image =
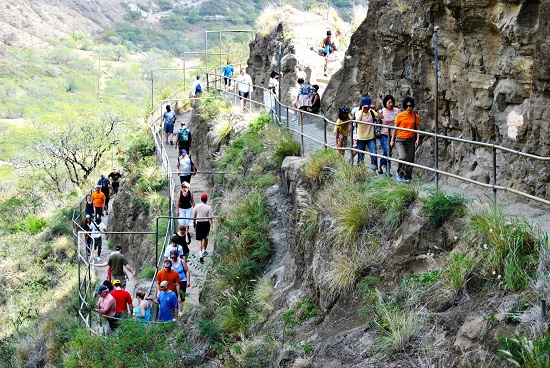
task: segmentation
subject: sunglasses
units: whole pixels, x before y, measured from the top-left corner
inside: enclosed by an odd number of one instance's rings
[[[414,105],[408,104],[406,106],[408,109],[409,107],[412,108],[414,107]]]

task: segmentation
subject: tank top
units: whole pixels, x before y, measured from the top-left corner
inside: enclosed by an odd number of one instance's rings
[[[188,189],[188,195],[186,196],[184,196],[182,191],[180,191],[180,199],[179,204],[180,208],[184,209],[188,209],[192,207],[191,200],[192,193]]]
[[[94,212],[94,203],[93,201],[89,202],[86,201],[86,205],[85,212],[87,214],[93,214]]]
[[[151,319],[150,312],[150,308],[145,310],[145,317],[138,317],[137,320],[140,321],[145,322],[149,322]],[[137,315],[138,314],[141,314],[140,307],[139,305],[136,310]]]
[[[173,269],[178,272],[180,279],[183,283],[183,281],[187,281],[185,270],[183,264],[180,259],[179,266],[178,268],[175,264],[172,264],[172,269]]]

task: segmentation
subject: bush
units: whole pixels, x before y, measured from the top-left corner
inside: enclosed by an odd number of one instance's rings
[[[458,194],[447,195],[441,190],[431,190],[429,197],[422,199],[423,205],[422,212],[429,217],[428,223],[432,230],[434,230],[441,226],[447,218],[453,215],[460,217],[466,215],[466,199],[462,196]]]
[[[510,337],[504,336],[499,338],[500,342],[500,348],[497,355],[497,360],[501,361],[504,359],[512,365],[517,367],[536,368],[545,368],[550,366],[550,335],[547,336],[540,339],[535,339],[525,336]]]

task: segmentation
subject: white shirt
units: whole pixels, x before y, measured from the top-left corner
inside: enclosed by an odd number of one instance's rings
[[[236,82],[238,83],[238,89],[239,91],[244,93],[248,92],[252,92],[252,80],[249,74],[238,74],[240,75],[236,78]]]
[[[191,90],[190,96],[195,96],[196,98],[196,86],[199,84],[201,84],[201,80],[195,80],[192,85]],[[202,88],[202,85],[201,86]]]
[[[90,226],[92,230],[91,235],[92,238],[96,239],[101,237],[102,233],[102,232],[106,231],[106,228],[103,222],[102,222],[98,224],[95,222],[93,220]]]

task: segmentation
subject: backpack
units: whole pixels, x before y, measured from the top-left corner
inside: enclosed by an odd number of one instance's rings
[[[202,88],[200,83],[198,83],[195,88],[195,95],[198,95],[202,93]]]
[[[181,148],[182,144],[189,141],[189,129],[185,128],[181,129],[180,129],[178,133],[178,143]]]

